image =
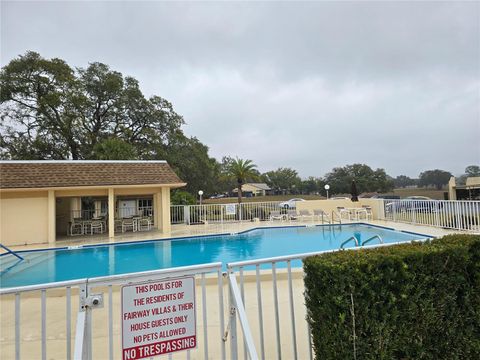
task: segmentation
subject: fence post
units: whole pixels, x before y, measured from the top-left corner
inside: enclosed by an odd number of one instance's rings
[[[234,304],[234,301],[231,287],[229,284],[229,314],[230,336],[230,358],[233,360],[237,360],[238,356],[237,341],[236,314],[236,308]]]
[[[190,206],[188,205],[184,205],[184,224],[189,225],[190,225]]]
[[[417,210],[416,205],[416,201],[410,201],[412,212],[411,211],[412,215],[412,221],[415,225],[416,223],[416,214]]]
[[[91,310],[89,306],[87,306],[88,288],[88,283],[86,282],[79,286],[79,307],[77,319],[75,339],[74,360],[92,360],[92,346],[91,342],[92,334],[92,325]]]

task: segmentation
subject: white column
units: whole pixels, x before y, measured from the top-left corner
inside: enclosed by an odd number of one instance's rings
[[[55,191],[53,190],[49,190],[48,193],[48,243],[50,244],[54,244],[56,240],[56,212],[55,195]]]
[[[161,216],[162,230],[163,233],[170,233],[171,231],[171,226],[170,205],[170,188],[166,187],[162,187],[161,198],[161,207],[162,212]]]
[[[108,218],[109,236],[110,240],[113,240],[114,236],[115,226],[114,220],[115,216],[115,202],[114,189],[109,187],[108,192]]]
[[[161,202],[162,195],[161,197],[161,188],[160,190],[159,188],[157,192],[153,194],[154,217],[154,224],[155,226],[158,230],[162,230],[162,226],[161,215],[162,211]]]

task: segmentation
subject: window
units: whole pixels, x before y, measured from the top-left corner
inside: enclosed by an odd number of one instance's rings
[[[143,214],[143,216],[151,216],[153,212],[153,199],[151,198],[149,199],[138,199],[138,208],[139,212]]]

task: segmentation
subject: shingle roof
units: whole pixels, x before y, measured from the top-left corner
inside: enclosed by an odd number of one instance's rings
[[[73,161],[0,161],[0,189],[76,187],[95,186],[134,185],[179,184],[183,183],[165,161]]]

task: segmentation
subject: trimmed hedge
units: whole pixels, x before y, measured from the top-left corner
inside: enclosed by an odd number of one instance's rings
[[[308,258],[304,262],[307,314],[317,359],[480,359],[480,236],[468,235],[451,235],[423,243],[412,243],[355,251],[341,251]]]

